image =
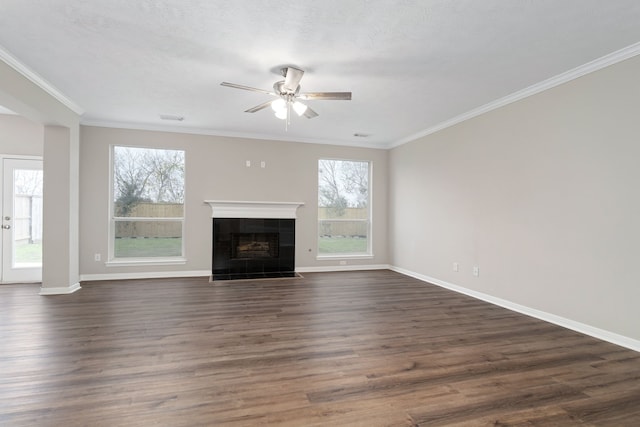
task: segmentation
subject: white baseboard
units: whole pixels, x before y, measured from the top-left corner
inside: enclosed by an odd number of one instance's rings
[[[80,275],[80,281],[86,281],[119,280],[140,279],[167,278],[190,277],[211,277],[211,270],[197,270],[195,271],[181,271],[149,272],[112,273],[106,274],[84,274]],[[352,271],[390,269],[389,264],[378,264],[374,265],[350,265],[302,267],[297,267],[295,271],[301,273],[310,272]]]
[[[393,266],[390,269],[399,273],[460,293],[467,295],[480,300],[523,314],[596,338],[605,341],[636,351],[640,352],[640,341],[621,335],[559,316],[489,295],[446,282],[438,279]]]
[[[346,271],[354,271],[377,270],[390,269],[391,267],[387,264],[379,264],[357,265],[352,265],[322,266],[300,267],[296,267],[296,272],[300,273],[315,272],[323,272]]]
[[[197,270],[195,271],[188,271],[142,272],[115,273],[103,274],[86,274],[80,275],[80,280],[84,281],[122,280],[137,279],[173,278],[184,277],[208,277],[211,275],[211,271],[207,270]]]
[[[75,292],[81,289],[80,283],[76,283],[72,285],[67,287],[41,287],[40,290],[39,295],[61,295],[70,294]]]

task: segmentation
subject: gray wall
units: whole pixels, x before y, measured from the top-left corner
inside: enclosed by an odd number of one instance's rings
[[[0,154],[18,155],[43,156],[44,127],[40,124],[35,123],[18,115],[14,115],[0,114]]]
[[[640,57],[636,57],[394,149],[390,152],[390,263],[400,268],[634,339],[640,340],[640,271],[637,266],[640,259],[640,87]],[[472,277],[472,266],[480,266],[480,277]],[[453,272],[453,262],[459,262],[460,272]]]
[[[83,275],[120,274],[134,274],[148,272],[211,271],[211,209],[203,200],[301,201],[306,204],[298,209],[296,263],[296,267],[337,267],[339,260],[317,260],[317,163],[319,158],[338,158],[373,161],[373,260],[348,260],[348,265],[387,264],[387,165],[388,151],[327,145],[245,139],[163,132],[81,126],[80,213],[80,270]],[[180,149],[186,150],[186,245],[185,254],[188,260],[187,265],[107,267],[104,262],[108,251],[109,148],[111,144]],[[102,262],[94,261],[94,253],[102,253]],[[259,168],[260,161],[266,161],[266,169]],[[245,167],[246,159],[253,163],[250,168]]]

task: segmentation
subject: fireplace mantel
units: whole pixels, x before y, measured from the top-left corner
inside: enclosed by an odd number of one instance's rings
[[[259,218],[282,219],[295,219],[297,208],[305,204],[302,202],[280,202],[258,201],[239,201],[217,200],[205,200],[204,202],[210,205],[212,212],[212,218]]]

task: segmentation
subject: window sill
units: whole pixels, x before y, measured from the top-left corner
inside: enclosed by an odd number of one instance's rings
[[[166,258],[143,258],[121,259],[116,259],[105,262],[105,266],[110,267],[135,266],[147,266],[170,265],[181,265],[186,264],[187,260],[183,257],[170,257]]]
[[[315,260],[326,260],[347,259],[372,259],[374,258],[373,254],[333,254],[329,255],[317,255]]]

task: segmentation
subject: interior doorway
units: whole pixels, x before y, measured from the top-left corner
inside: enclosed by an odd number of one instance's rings
[[[43,205],[43,163],[41,158],[19,158],[3,157],[2,162],[2,243],[1,247],[2,257],[0,279],[1,283],[42,282],[42,241]]]

